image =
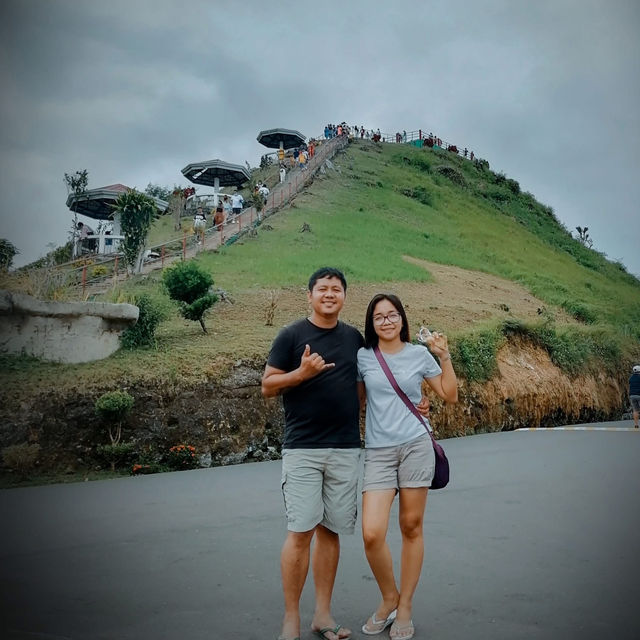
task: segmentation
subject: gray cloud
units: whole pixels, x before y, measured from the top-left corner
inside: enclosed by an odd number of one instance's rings
[[[64,173],[87,167],[92,188],[117,181],[142,188],[148,183],[185,183],[179,170],[189,162],[217,157],[256,164],[263,150],[254,139],[260,129],[284,125],[317,136],[326,122],[343,120],[388,131],[423,129],[473,150],[552,207],[568,228],[589,225],[596,247],[640,274],[638,204],[640,197],[636,151],[640,142],[639,5],[632,0],[517,3],[497,0],[483,2],[398,0],[387,7],[362,0],[318,3],[294,2],[151,1],[88,3],[77,0],[14,0],[3,5],[0,29],[1,130],[0,233],[21,249],[20,264],[44,254],[47,243],[64,241],[71,217],[65,206]]]

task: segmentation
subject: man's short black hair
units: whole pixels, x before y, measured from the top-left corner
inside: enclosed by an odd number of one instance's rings
[[[339,269],[330,267],[322,267],[314,272],[309,279],[308,288],[311,292],[317,281],[322,278],[338,278],[341,282],[345,292],[347,289],[347,284],[345,276]]]

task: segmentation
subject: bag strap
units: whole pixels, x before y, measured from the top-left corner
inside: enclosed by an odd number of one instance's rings
[[[430,436],[433,442],[435,442],[433,435],[424,419],[415,406],[400,387],[395,379],[378,346],[374,346],[374,353],[380,365],[393,388],[400,398],[408,408],[421,422]]]

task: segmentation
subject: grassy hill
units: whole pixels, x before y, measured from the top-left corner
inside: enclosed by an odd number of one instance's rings
[[[104,300],[127,300],[145,291],[169,311],[169,319],[159,328],[157,349],[120,352],[106,361],[76,366],[45,364],[24,358],[2,358],[6,393],[20,393],[34,387],[74,388],[80,379],[86,388],[106,389],[129,384],[220,376],[228,364],[238,359],[264,359],[278,327],[306,313],[305,281],[318,266],[335,265],[345,270],[349,284],[344,319],[361,327],[367,300],[378,290],[394,290],[407,304],[412,330],[422,321],[451,335],[460,374],[470,380],[484,380],[493,373],[496,349],[512,334],[524,335],[546,348],[555,362],[573,374],[585,367],[615,370],[640,354],[640,282],[617,263],[582,245],[559,223],[551,208],[537,202],[532,194],[521,192],[517,181],[491,171],[484,161],[473,162],[445,151],[359,141],[334,158],[335,169],[321,175],[288,207],[268,219],[253,235],[219,251],[200,254],[198,261],[213,274],[216,285],[226,291],[233,302],[219,302],[209,315],[210,334],[204,335],[197,324],[180,319],[159,286],[160,273],[132,280],[122,289],[110,292]],[[459,268],[446,279],[434,278],[434,263]],[[273,326],[264,325],[268,309],[274,312]],[[311,231],[301,231],[305,222]]]

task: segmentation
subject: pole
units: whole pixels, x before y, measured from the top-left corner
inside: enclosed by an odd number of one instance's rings
[[[183,246],[182,259],[183,261],[186,260],[186,230],[184,231],[183,240]]]
[[[162,245],[161,250],[161,266],[164,267],[165,251],[165,245]]]
[[[86,263],[83,267],[82,274],[82,296],[84,300],[86,288],[87,271],[87,267]]]

